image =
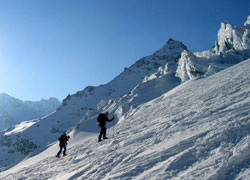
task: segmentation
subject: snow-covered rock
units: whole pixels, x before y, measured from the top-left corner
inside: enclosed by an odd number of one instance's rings
[[[221,27],[218,33],[218,37],[217,41],[215,45],[215,50],[217,54],[222,53],[220,52],[225,52],[229,50],[240,50],[249,49],[250,47],[249,41],[250,39],[250,28],[249,26],[245,26],[247,25],[248,21],[244,24],[247,24],[244,26],[234,26],[227,22],[225,22],[221,23]]]
[[[181,56],[178,63],[178,67],[176,72],[176,76],[180,78],[183,82],[202,76],[208,76],[229,67],[230,66],[238,63],[250,58],[250,26],[248,25],[249,17],[244,26],[232,26],[229,22],[225,22],[221,23],[221,27],[218,32],[217,40],[213,49],[206,51],[193,53],[187,50],[184,51]]]
[[[153,54],[152,59],[157,58],[160,60],[164,60],[167,59],[171,61],[174,59],[178,59],[180,55],[180,53],[184,50],[188,48],[182,43],[182,42],[174,40],[170,38],[164,46]]]
[[[176,73],[176,75],[178,78],[179,76],[183,83],[184,82],[188,80],[196,78],[198,76],[204,75],[205,74],[207,69],[206,66],[207,65],[199,65],[198,58],[191,52],[185,50],[181,55],[181,57],[178,62],[178,67]]]
[[[250,16],[248,16],[248,18],[244,24],[244,26],[250,25]]]

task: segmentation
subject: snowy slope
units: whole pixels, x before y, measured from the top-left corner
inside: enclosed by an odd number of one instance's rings
[[[47,100],[41,99],[43,100],[37,101],[23,101],[16,98],[14,98],[4,93],[0,94],[0,131],[6,128],[8,128],[15,124],[19,123],[26,120],[31,120],[37,118],[39,118],[53,111],[62,104],[60,102],[58,99],[54,98],[50,98]]]
[[[133,114],[119,123],[115,127],[115,137],[100,144],[96,143],[97,134],[92,135],[77,127],[71,133],[72,137],[68,151],[68,157],[59,160],[54,157],[58,149],[57,144],[52,145],[47,149],[36,156],[29,158],[12,168],[1,173],[2,179],[11,179],[15,178],[26,179],[89,179],[93,180],[130,179],[140,180],[157,179],[199,179],[206,180],[210,179],[217,180],[230,179],[247,180],[250,176],[250,80],[250,59],[246,61],[206,78],[202,78],[187,82],[173,89],[167,93],[151,101],[137,107]],[[89,120],[84,122],[79,126],[93,128],[93,121]],[[113,133],[111,128],[108,134],[111,138]]]

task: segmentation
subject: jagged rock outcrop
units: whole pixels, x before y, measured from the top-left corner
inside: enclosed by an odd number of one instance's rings
[[[182,82],[184,82],[188,80],[196,78],[197,76],[204,75],[206,71],[206,67],[201,65],[199,65],[198,58],[191,52],[185,50],[181,55],[181,57],[178,62],[178,69],[177,67],[176,75],[180,78]]]
[[[248,20],[244,23],[244,26],[234,26],[228,22],[225,22],[221,23],[221,27],[219,30],[217,40],[215,46],[215,51],[217,54],[221,53],[225,53],[226,51],[233,50],[242,50],[249,49],[250,47],[250,26],[249,28],[250,20],[248,16]]]
[[[178,67],[176,72],[176,76],[180,78],[182,82],[201,76],[207,76],[213,74],[226,68],[230,66],[243,61],[250,58],[250,16],[243,26],[234,26],[227,22],[221,23],[221,27],[218,32],[217,40],[213,49],[206,51],[193,53],[189,51],[184,51],[181,55],[181,57],[178,62]]]

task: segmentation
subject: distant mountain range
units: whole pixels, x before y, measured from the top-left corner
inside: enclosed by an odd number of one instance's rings
[[[55,110],[55,109],[61,105],[61,103],[58,99],[54,98],[50,98],[47,100],[41,99],[43,100],[37,101],[23,101],[16,98],[12,97],[5,93],[1,93],[3,94],[0,94],[0,130],[4,129],[9,128],[14,125],[23,121],[31,120],[33,119],[40,118]]]

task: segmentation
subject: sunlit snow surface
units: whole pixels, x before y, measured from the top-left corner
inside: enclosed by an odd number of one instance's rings
[[[139,180],[146,179],[203,179],[219,180],[224,179],[249,179],[250,174],[250,65],[250,59],[242,63],[215,74],[207,78],[202,78],[186,82],[158,98],[140,106],[127,118],[113,128],[108,129],[108,135],[110,139],[97,144],[97,134],[86,134],[80,128],[76,128],[69,142],[68,157],[56,160],[55,155],[58,150],[58,144],[54,144],[46,150],[35,156],[27,159],[8,170],[1,173],[1,179],[83,179],[95,180],[134,179]],[[85,122],[78,127],[88,125],[92,129],[95,125],[95,118]],[[113,138],[113,130],[115,130],[115,137]]]
[[[34,121],[26,121],[22,122],[19,124],[15,125],[14,129],[4,134],[6,136],[11,135],[16,133],[21,132],[25,130],[31,126],[36,123],[36,120],[32,120]]]

